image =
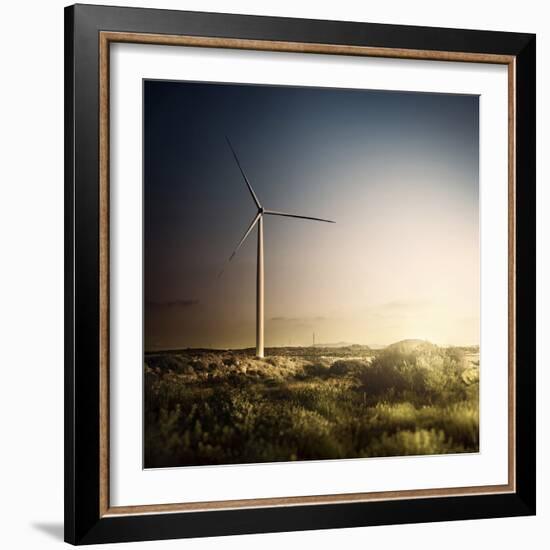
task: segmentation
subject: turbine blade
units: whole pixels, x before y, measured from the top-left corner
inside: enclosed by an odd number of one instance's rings
[[[335,223],[337,222],[331,220],[314,217],[298,215],[282,212],[277,211],[265,210],[264,213],[270,215],[289,217],[303,219],[323,222],[330,223]]]
[[[254,218],[246,231],[233,252],[229,258],[225,263],[222,269],[218,275],[218,277],[221,277],[227,264],[232,260],[248,236],[258,221],[262,214],[259,211]]]
[[[228,144],[231,150],[235,160],[243,177],[253,199],[258,209],[261,209],[261,205],[258,198],[255,193],[242,167],[235,151],[232,146],[231,142],[227,136],[225,136]]]

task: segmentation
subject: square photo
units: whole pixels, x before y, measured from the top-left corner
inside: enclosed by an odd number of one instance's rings
[[[144,468],[151,468],[468,453],[479,452],[480,247],[479,242],[479,96],[471,95],[152,80],[143,80],[143,214],[144,218],[143,325]]]

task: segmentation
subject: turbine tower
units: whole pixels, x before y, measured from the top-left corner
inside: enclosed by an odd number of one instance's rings
[[[264,215],[288,217],[330,223],[335,223],[334,221],[320,218],[293,214],[285,212],[269,210],[265,209],[260,202],[249,181],[243,169],[235,151],[227,135],[226,140],[233,155],[237,165],[255,204],[257,208],[257,212],[235,249],[227,261],[231,261],[256,225],[258,226],[257,259],[257,295],[256,318],[256,356],[260,358],[264,358],[264,257],[263,234],[263,221]],[[219,275],[221,276],[223,272],[223,268]]]

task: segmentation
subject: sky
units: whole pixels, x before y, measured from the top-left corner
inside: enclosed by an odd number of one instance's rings
[[[144,85],[144,337],[146,350],[205,347],[240,348],[255,346],[256,259],[257,231],[253,231],[221,277],[217,277],[257,211],[226,141],[228,136],[263,207],[334,220],[335,225],[266,215],[264,225],[265,283],[265,346],[311,345],[314,332],[316,343],[346,343],[380,346],[408,338],[422,338],[441,345],[479,345],[480,284],[479,269],[479,107],[478,96],[443,94],[145,80]]]

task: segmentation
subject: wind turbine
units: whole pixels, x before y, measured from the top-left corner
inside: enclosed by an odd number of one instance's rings
[[[257,208],[257,212],[235,249],[227,261],[230,262],[234,257],[256,225],[258,226],[257,261],[257,296],[256,319],[256,356],[260,358],[264,358],[264,257],[263,234],[263,219],[265,215],[288,217],[330,223],[335,223],[334,221],[320,218],[293,214],[285,212],[269,210],[265,209],[260,202],[249,181],[243,169],[235,151],[227,135],[226,140],[253,200]],[[219,275],[221,276],[223,272],[223,268]]]

